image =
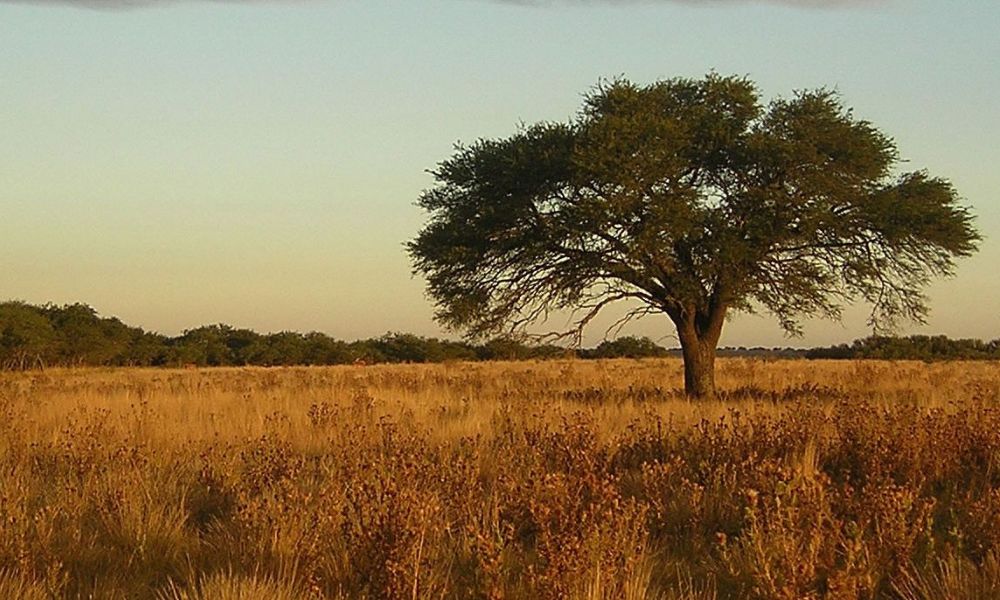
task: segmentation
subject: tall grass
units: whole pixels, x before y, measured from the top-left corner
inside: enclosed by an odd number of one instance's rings
[[[935,599],[996,598],[1000,559],[1000,366],[996,363],[817,362],[720,360],[718,402],[691,403],[677,389],[682,366],[675,360],[465,364],[269,369],[161,370],[72,370],[0,375],[0,598],[560,598],[581,599],[852,598]]]

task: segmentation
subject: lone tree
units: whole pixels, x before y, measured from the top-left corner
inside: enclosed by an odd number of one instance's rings
[[[417,203],[430,213],[429,222],[407,246],[417,273],[426,276],[438,321],[476,337],[502,331],[521,331],[554,311],[573,310],[572,328],[559,334],[577,336],[602,309],[616,301],[632,301],[625,319],[662,311],[673,321],[683,351],[686,393],[701,398],[714,396],[714,358],[725,319],[731,312],[763,310],[774,314],[789,335],[799,335],[802,316],[839,317],[843,304],[859,298],[871,304],[870,325],[877,330],[891,329],[901,320],[922,321],[928,311],[922,289],[933,276],[951,275],[955,258],[973,254],[980,237],[950,182],[923,172],[898,173],[899,156],[893,140],[843,106],[837,94],[827,89],[800,92],[764,105],[754,84],[746,78],[710,74],[702,79],[673,79],[642,86],[623,79],[602,83],[586,95],[582,109],[570,122],[527,125],[510,137],[456,146],[455,153],[432,172],[438,184],[422,194]]]

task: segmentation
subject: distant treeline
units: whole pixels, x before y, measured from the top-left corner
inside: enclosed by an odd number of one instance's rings
[[[913,335],[905,337],[877,336],[856,340],[851,344],[845,344],[808,350],[805,354],[806,358],[861,359],[904,359],[927,360],[953,360],[1000,359],[1000,338],[987,342],[977,339],[952,339],[942,335],[931,336],[923,335]]]
[[[172,337],[129,326],[114,317],[102,317],[90,306],[82,304],[36,306],[17,301],[0,303],[0,369],[23,369],[47,366],[151,366],[330,365],[363,362],[437,362],[449,360],[470,360],[542,358],[566,354],[566,349],[554,346],[531,346],[511,340],[495,340],[479,345],[392,332],[376,339],[345,342],[317,332],[303,334],[294,332],[263,334],[222,324],[203,326]]]
[[[234,366],[251,365],[270,366],[350,364],[361,361],[366,363],[435,362],[458,360],[514,360],[570,357],[595,358],[679,356],[679,350],[667,349],[647,337],[621,337],[588,349],[571,349],[555,345],[533,345],[515,339],[499,338],[481,344],[424,337],[403,333],[389,333],[377,338],[347,342],[316,332],[309,333],[285,332],[265,334],[221,324],[198,327],[173,338],[126,325],[114,317],[101,317],[91,306],[80,304],[37,306],[18,301],[0,302],[0,369],[30,369],[51,366]],[[951,340],[945,337],[912,336],[905,338],[871,337],[846,345],[808,350],[789,348],[721,348],[718,355],[799,358],[884,358],[959,359],[1000,358],[1000,339],[987,343],[976,340]]]

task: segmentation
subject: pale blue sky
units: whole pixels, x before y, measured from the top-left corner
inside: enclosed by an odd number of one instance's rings
[[[577,110],[582,94],[601,78],[623,75],[639,82],[710,71],[750,75],[768,97],[822,84],[837,88],[854,111],[894,137],[910,167],[950,178],[977,214],[986,239],[978,256],[960,263],[957,277],[933,285],[930,324],[906,331],[1000,338],[1000,170],[996,166],[1000,136],[1000,3],[993,0],[833,2],[686,1],[514,3],[483,0],[151,2],[152,7],[124,9],[83,1],[0,2],[0,295],[35,302],[87,302],[103,313],[165,333],[219,321],[261,330],[320,330],[349,340],[394,330],[439,335],[420,278],[413,278],[401,244],[415,234],[425,218],[412,202],[432,181],[425,171],[449,155],[454,141],[508,135],[519,121],[565,120]],[[723,345],[828,344],[866,335],[864,306],[848,312],[844,323],[809,323],[803,339],[787,341],[769,318],[739,316],[728,325]],[[647,319],[626,331],[660,338],[670,333],[666,319]],[[595,326],[587,341],[599,341],[604,329]]]

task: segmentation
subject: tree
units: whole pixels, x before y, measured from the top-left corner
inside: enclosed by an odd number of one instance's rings
[[[185,330],[181,336],[174,339],[174,345],[172,349],[173,361],[177,364],[192,364],[212,366],[228,366],[234,363],[233,353],[227,341],[234,328],[224,324],[202,326],[189,330]]]
[[[0,369],[17,369],[22,370],[44,365],[46,357],[50,353],[56,337],[52,325],[40,309],[19,301],[0,302]]]
[[[304,335],[304,362],[313,365],[321,365],[344,364],[352,362],[356,357],[352,356],[349,346],[345,342],[334,339],[322,333],[312,332]]]
[[[93,307],[80,303],[59,306],[51,304],[44,306],[42,310],[51,323],[57,335],[58,359],[61,364],[77,367],[81,366],[110,364],[118,357],[123,356],[127,351],[130,340],[128,328],[116,318],[101,318]]]
[[[589,357],[598,358],[640,358],[663,357],[668,355],[668,351],[647,337],[624,336],[613,340],[604,340],[593,350],[588,353]]]
[[[714,396],[714,357],[724,322],[732,312],[764,310],[776,316],[788,334],[798,334],[802,316],[838,317],[844,303],[860,299],[872,304],[871,325],[878,330],[893,328],[901,319],[922,321],[927,310],[922,288],[932,277],[952,274],[955,259],[973,254],[980,238],[950,182],[923,172],[898,173],[899,157],[894,142],[868,122],[856,118],[830,89],[804,91],[764,104],[752,81],[711,74],[701,79],[673,79],[642,86],[623,79],[601,83],[585,96],[582,110],[569,122],[526,125],[510,137],[457,145],[454,154],[432,171],[437,183],[417,201],[429,214],[429,221],[407,247],[416,273],[424,275],[439,321],[474,338],[502,331],[521,331],[557,310],[574,310],[573,328],[559,334],[576,336],[603,308],[616,301],[632,301],[626,319],[650,313],[665,313],[675,324],[685,363],[685,390],[697,398]]]
[[[138,327],[130,328],[131,334],[131,340],[124,364],[132,366],[161,366],[167,363],[169,359],[169,338],[161,334],[145,331]]]

